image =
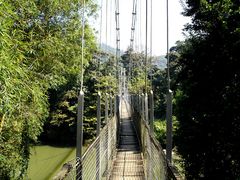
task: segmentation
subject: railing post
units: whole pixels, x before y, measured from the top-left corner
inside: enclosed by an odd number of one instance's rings
[[[147,179],[152,179],[152,163],[151,158],[152,160],[151,147],[151,141],[150,137],[151,139],[150,134],[152,132],[147,131],[147,136],[145,137],[147,142],[146,143],[146,150],[147,148],[146,153],[146,157],[147,157],[146,159],[147,163],[145,163],[149,166],[147,168],[148,170],[147,175]]]
[[[150,120],[149,118],[150,123],[149,121],[150,127],[150,135],[154,135],[153,123],[154,121],[154,101],[153,96],[153,92],[151,89],[150,94]],[[149,179],[153,179],[152,178],[153,171],[152,173],[153,168],[151,160],[152,158],[153,160],[152,155],[153,155],[152,152],[152,147],[150,142],[149,158],[150,156],[149,169]]]
[[[145,111],[144,113],[145,109],[144,107],[145,101],[145,97],[144,93],[142,93],[141,98],[141,104],[142,102],[141,109],[141,118],[139,122],[139,127],[141,134],[141,148],[144,155],[145,153],[145,130],[142,129],[142,123],[144,123],[145,119]]]
[[[102,93],[98,92],[97,99],[97,135],[96,133],[97,137],[100,135],[101,123],[101,94]],[[101,142],[100,142],[101,140],[99,136],[99,143],[97,147],[96,160],[96,180],[100,180],[101,179],[100,176],[101,171],[100,168],[101,163],[100,160],[101,160],[100,157],[100,146]]]
[[[134,114],[136,112],[136,108],[137,100],[136,95],[131,95],[132,102],[132,106],[133,112]]]
[[[134,107],[135,111],[137,111],[138,101],[138,95],[134,95]]]
[[[150,127],[150,131],[152,135],[154,132],[153,126],[154,118],[154,103],[153,92],[151,89],[150,94],[150,123],[149,121]]]
[[[140,115],[141,111],[141,105],[142,99],[141,101],[141,96],[142,95],[138,94],[138,106],[137,110]]]
[[[101,127],[101,94],[102,93],[98,92],[97,99],[97,136],[99,136]]]
[[[108,121],[108,95],[106,92],[105,101],[105,122],[107,125]]]
[[[113,128],[112,123],[113,125],[112,112],[112,96],[113,95],[109,94],[109,104],[110,114],[109,119],[110,117],[108,124],[108,161],[111,161],[112,159],[113,154],[111,153],[113,153],[112,148],[112,138],[111,140]],[[109,174],[106,176],[109,177]]]
[[[142,104],[141,109],[142,118],[144,121],[144,113],[145,115],[144,110],[144,94],[142,92],[141,99]]]
[[[82,161],[81,163],[82,154],[83,136],[83,120],[84,102],[84,92],[82,91],[80,91],[80,93],[78,97],[78,101],[77,116],[77,129],[76,146],[76,158],[77,162],[76,167],[76,178],[77,180],[81,180],[82,178]]]
[[[128,92],[128,101],[130,105],[131,107],[132,105],[132,97]]]
[[[109,122],[108,117],[108,109],[109,111],[108,106],[108,95],[106,92],[105,101],[105,122],[107,127],[106,132],[106,141],[107,141],[106,145],[105,149],[106,147],[106,159],[105,157],[106,163],[106,172],[108,175],[108,155],[109,151],[108,153],[109,141],[108,143],[109,138],[109,134],[108,129],[109,131],[108,122]]]
[[[112,96],[110,93],[109,99],[110,97],[109,101],[110,99],[110,117],[112,117],[113,113],[113,103],[112,99],[113,101]]]
[[[171,166],[172,162],[172,92],[173,91],[169,90],[167,96],[167,111],[166,115],[167,119],[167,127],[166,132],[167,130],[166,146],[166,156],[168,161]]]
[[[117,96],[115,94],[114,99],[114,116],[117,117]]]
[[[149,122],[148,109],[148,95],[149,94],[145,93],[145,120],[148,124]]]
[[[115,99],[116,97],[116,122],[117,128],[116,135],[117,139],[116,143],[116,147],[118,147],[119,138],[119,134],[120,120],[119,107],[120,99],[119,95],[116,95]]]

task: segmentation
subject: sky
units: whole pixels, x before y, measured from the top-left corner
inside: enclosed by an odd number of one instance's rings
[[[166,0],[152,0],[152,16],[153,14],[152,23],[152,55],[162,55],[166,54],[167,50],[167,43],[166,8]],[[102,13],[102,27],[101,24],[101,10],[99,10],[99,16],[93,23],[98,32],[97,37],[98,35],[99,42],[106,44],[115,48],[116,47],[115,20],[115,0],[103,0]],[[186,23],[190,22],[190,18],[182,16],[183,9],[181,5],[179,0],[169,0],[169,47],[174,46],[176,41],[180,40],[184,40],[185,37],[182,30]],[[131,30],[132,18],[133,0],[119,0],[120,24],[120,49],[124,51],[128,48],[130,44]],[[146,0],[137,0],[137,15],[135,35],[135,41],[134,49],[137,51],[145,51],[146,18]],[[148,53],[150,53],[150,6],[150,0],[148,0],[148,32]],[[101,0],[98,0],[98,3],[101,7]],[[107,5],[108,8],[106,8],[106,3]],[[102,29],[100,32],[100,27]]]

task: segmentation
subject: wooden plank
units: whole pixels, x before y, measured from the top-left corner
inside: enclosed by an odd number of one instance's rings
[[[116,158],[113,163],[113,166],[110,178],[112,180],[144,180],[144,171],[142,155],[140,149],[139,144],[134,127],[133,126],[133,121],[131,120],[130,113],[129,109],[126,109],[130,106],[123,101],[122,100],[121,106],[122,110],[121,108],[122,115],[121,113],[120,132],[120,138],[117,153]]]

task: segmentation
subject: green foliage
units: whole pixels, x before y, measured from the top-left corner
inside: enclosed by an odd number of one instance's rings
[[[152,85],[154,94],[154,113],[156,118],[164,118],[166,115],[166,98],[167,86],[167,82],[166,71],[164,70],[159,69],[155,67],[154,67],[152,71],[153,73]]]
[[[166,146],[166,120],[158,119],[157,118],[154,122],[154,130],[155,136],[161,144],[161,145],[165,150]],[[176,133],[178,126],[178,122],[175,115],[174,117],[173,115],[173,139],[175,140]],[[175,145],[175,141],[173,141],[173,148]]]
[[[211,0],[213,1],[199,1],[187,0],[188,9],[186,11],[186,15],[192,16],[193,23],[187,27],[192,36],[187,40],[179,51],[181,55],[179,62],[181,69],[177,79],[179,91],[177,97],[177,117],[179,121],[178,140],[178,149],[185,161],[186,178],[191,179],[237,179],[240,175],[240,159],[239,152],[240,123],[239,105],[240,99],[239,93],[240,85],[239,62],[240,36],[239,28],[240,26],[240,2],[227,0],[219,1]]]
[[[67,79],[67,83],[63,85],[57,89],[52,89],[49,91],[50,103],[50,115],[49,120],[45,123],[44,132],[41,136],[41,140],[45,142],[57,144],[65,144],[74,145],[76,141],[76,128],[77,108],[78,94],[79,90],[77,80],[77,74],[73,74]],[[101,93],[101,102],[102,110],[104,110],[106,93],[110,95],[115,93],[116,89],[116,81],[115,77],[110,74],[115,72],[113,66],[114,61],[112,56],[101,52],[94,52],[94,57],[98,57],[104,54],[106,61],[101,62],[101,59],[94,58],[89,61],[84,73],[84,85],[83,89],[84,93],[84,125],[83,129],[84,135],[84,141],[91,140],[95,137],[96,133],[96,115],[97,109],[96,105],[97,101],[97,92],[100,91]]]
[[[121,56],[121,61],[120,61],[123,65],[123,66],[126,70],[126,76],[130,77],[130,81],[128,81],[129,92],[135,94],[137,94],[145,92],[145,57],[143,53],[134,52],[133,50],[129,49]],[[148,91],[150,88],[150,82],[148,78],[147,80],[147,85]],[[149,75],[149,71],[147,72],[147,78]],[[149,66],[148,64],[148,69],[149,70]]]
[[[152,80],[152,87],[154,94],[154,101],[155,108],[154,110],[156,119],[157,118],[165,118],[166,116],[166,103],[167,83],[167,73],[166,69],[163,70],[158,68],[154,65],[152,68],[152,75],[153,73]],[[177,84],[176,85],[177,76],[180,70],[180,67],[178,61],[180,56],[179,52],[182,47],[182,42],[177,41],[175,46],[170,49],[169,58],[169,62],[171,82],[171,88],[173,89],[175,88]],[[173,114],[175,114],[175,102],[173,105]],[[175,101],[175,99],[172,100]]]
[[[81,48],[79,45],[81,40],[81,18],[79,13],[81,10],[81,4],[77,1],[68,0],[64,1],[59,0],[53,1],[46,0],[42,1],[28,0],[22,0],[16,1],[12,0],[0,1],[0,92],[0,170],[0,179],[22,179],[28,166],[29,151],[29,147],[32,142],[36,141],[39,134],[41,133],[43,124],[48,115],[48,92],[61,87],[68,83],[71,76],[78,80]],[[84,49],[86,55],[84,62],[85,66],[92,56],[92,52],[96,49],[93,33],[90,27],[86,24],[86,45]],[[94,2],[86,1],[89,5],[87,9],[89,15],[93,14],[95,10]],[[70,94],[68,91],[64,97],[64,99],[70,98]],[[72,112],[73,108],[69,106],[67,110]],[[65,104],[61,104],[61,109]]]
[[[1,89],[0,98],[0,170],[1,168],[0,175],[1,179],[7,179],[17,177],[22,177],[25,172],[28,163],[29,149],[29,141],[33,141],[37,139],[37,135],[40,133],[44,118],[47,116],[47,99],[44,88],[41,85],[41,80],[34,77],[33,73],[26,65],[22,63],[25,59],[24,52],[25,45],[21,40],[24,36],[24,32],[19,29],[13,29],[15,21],[18,18],[12,6],[6,2],[2,2],[0,9],[0,15],[1,29],[0,40],[1,44],[0,49],[1,56],[0,57],[0,91]]]
[[[161,144],[164,149],[166,146],[166,121],[164,120],[155,120],[154,123],[154,132],[156,137]]]
[[[116,78],[116,69],[117,69],[116,65],[116,61],[115,57],[111,54],[106,53],[102,52],[100,52],[95,55],[96,57],[94,65],[95,64],[96,64],[95,67],[91,69],[93,77],[95,78],[97,82],[94,87],[94,88],[99,90],[99,91],[111,94],[116,94],[117,90],[118,90]]]

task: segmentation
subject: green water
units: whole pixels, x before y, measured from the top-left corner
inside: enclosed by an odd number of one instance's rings
[[[56,147],[44,145],[45,146],[35,146],[35,147],[31,149],[31,153],[28,171],[28,179],[35,180],[43,180],[52,179],[59,171],[64,163],[69,161],[75,158],[76,150],[75,152],[76,147]]]

